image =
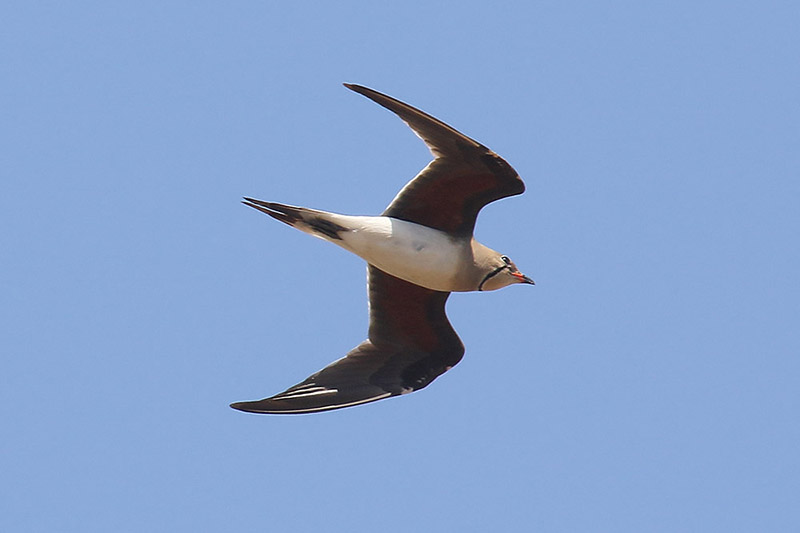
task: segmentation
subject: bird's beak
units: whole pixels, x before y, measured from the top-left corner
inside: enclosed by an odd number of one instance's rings
[[[513,275],[518,279],[520,283],[535,285],[535,283],[532,279],[525,275],[520,272],[515,272],[511,274]]]

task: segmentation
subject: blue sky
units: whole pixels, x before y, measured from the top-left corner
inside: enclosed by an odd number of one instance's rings
[[[800,531],[799,321],[800,147],[800,8],[796,2],[345,2],[5,2],[1,8],[0,224],[0,349],[2,353],[0,527],[4,531]],[[298,417],[255,416],[233,411],[228,403],[273,395],[339,357],[366,336],[366,300],[362,260],[240,205],[243,195],[353,214],[377,214],[430,157],[423,144],[393,115],[340,85],[362,83],[418,106],[499,152],[527,182],[527,194],[490,205],[481,213],[475,235],[512,258],[538,285],[450,297],[447,313],[468,349],[463,362],[419,393],[346,410]]]

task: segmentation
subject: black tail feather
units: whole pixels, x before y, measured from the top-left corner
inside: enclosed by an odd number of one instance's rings
[[[344,227],[322,217],[322,213],[309,209],[271,202],[267,202],[247,197],[241,203],[258,210],[272,217],[293,227],[302,225],[321,236],[333,239],[341,240],[339,233],[347,230]]]

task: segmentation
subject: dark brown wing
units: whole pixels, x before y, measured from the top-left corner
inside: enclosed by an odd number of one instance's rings
[[[503,159],[489,149],[435,118],[407,104],[371,89],[359,85],[345,84],[346,87],[367,97],[398,115],[429,147],[435,158],[426,168],[404,187],[387,208],[383,215],[413,222],[445,231],[460,236],[468,236],[472,234],[478,213],[487,204],[498,199],[524,193],[524,184],[514,169]]]
[[[450,293],[434,291],[406,282],[369,266],[368,279],[370,314],[369,338],[338,360],[296,385],[277,395],[258,401],[233,403],[231,407],[244,411],[257,413],[290,414],[318,412],[352,406],[406,393],[425,387],[437,377],[459,362],[464,352],[464,347],[445,315],[445,303]]]

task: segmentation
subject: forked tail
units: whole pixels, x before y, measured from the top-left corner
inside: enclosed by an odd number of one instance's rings
[[[245,197],[242,203],[260,211],[280,221],[307,233],[329,240],[341,240],[339,233],[345,231],[346,228],[330,220],[328,213],[301,207],[297,207],[273,202],[267,202],[251,198]]]

